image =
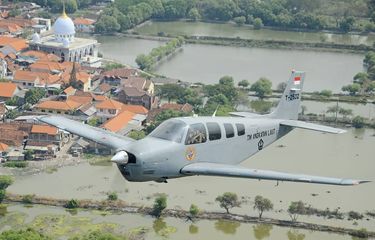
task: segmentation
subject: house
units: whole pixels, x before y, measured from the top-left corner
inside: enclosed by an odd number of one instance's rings
[[[121,112],[123,105],[122,103],[112,99],[109,99],[105,100],[96,104],[97,114],[96,112],[97,117],[102,121],[100,122],[104,122],[112,118]]]
[[[5,101],[9,100],[13,97],[21,90],[18,85],[13,83],[7,82],[0,82],[0,101]]]
[[[131,77],[122,81],[120,89],[117,90],[118,96],[118,100],[126,104],[141,105],[150,110],[154,105],[156,101],[154,94],[154,86],[153,82],[144,78],[138,77]]]
[[[6,105],[5,107],[5,103],[0,103],[0,120],[1,122],[4,118],[6,114],[7,110]]]
[[[122,68],[119,68],[115,69],[102,73],[100,79],[101,79],[101,83],[106,83],[112,86],[120,86],[121,83],[123,79],[127,79],[131,77],[135,77],[138,76],[138,72],[136,69]]]
[[[23,28],[20,26],[14,23],[4,21],[0,21],[0,34],[3,35],[18,36],[22,34]]]
[[[54,54],[48,53],[41,51],[32,50],[28,50],[19,54],[16,60],[17,63],[22,65],[24,66],[28,66],[38,61],[51,62],[56,62],[60,61],[60,58]]]
[[[71,86],[70,86],[64,90],[63,93],[64,95],[69,96],[73,95],[75,94],[77,90]]]
[[[100,95],[110,96],[111,92],[113,88],[112,86],[107,83],[103,83],[99,85],[93,92]]]
[[[12,54],[17,55],[22,51],[28,48],[28,44],[27,44],[26,40],[19,38],[11,38],[11,41],[4,45],[3,46],[0,50],[4,55],[8,55]]]
[[[0,163],[4,157],[5,158],[9,149],[9,146],[7,144],[0,142]]]
[[[60,73],[66,70],[67,66],[64,65],[58,62],[50,61],[40,60],[30,65],[29,67],[32,72],[43,72],[47,73],[54,74]]]
[[[72,144],[69,150],[70,153],[74,156],[79,156],[83,153],[85,152],[89,152],[90,143],[84,139],[82,138],[80,138]]]
[[[38,125],[36,124],[32,126],[25,148],[25,150],[33,150],[36,158],[45,158],[46,156],[50,157],[55,155],[60,149],[69,139],[65,137],[64,133],[60,130],[54,127],[47,125]]]
[[[10,146],[14,146],[19,147],[23,146],[24,143],[28,137],[30,131],[32,126],[32,124],[21,122],[13,122],[9,123],[0,123],[0,142],[4,143]]]
[[[183,104],[171,103],[164,103],[160,108],[164,110],[173,110],[182,112],[187,113],[191,113],[193,110],[193,106],[187,103]]]
[[[149,111],[149,110],[144,107],[140,105],[133,105],[125,104],[122,106],[122,110],[123,110],[131,112],[142,115],[147,115]]]
[[[84,18],[78,17],[80,18],[76,18],[73,20],[76,30],[76,31],[81,32],[85,32],[89,33],[94,31],[95,27],[94,25],[95,21],[95,20],[90,19],[86,18]]]
[[[48,100],[39,103],[34,107],[33,111],[38,112],[46,113],[63,114],[71,114],[75,112],[82,104],[71,100],[59,101]]]
[[[124,128],[126,127],[136,114],[128,111],[122,111],[121,113],[105,122],[101,127],[110,131],[114,132],[118,132]]]
[[[25,88],[42,87],[47,88],[51,85],[58,85],[54,87],[59,89],[62,83],[59,75],[52,74],[44,72],[36,72],[21,70],[15,70],[12,82],[18,84],[21,88]]]

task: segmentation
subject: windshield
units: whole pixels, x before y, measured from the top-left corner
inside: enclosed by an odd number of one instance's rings
[[[185,130],[187,126],[183,121],[177,120],[169,120],[164,122],[155,129],[150,135],[152,137],[158,138],[166,140],[173,141],[179,143],[182,141]]]

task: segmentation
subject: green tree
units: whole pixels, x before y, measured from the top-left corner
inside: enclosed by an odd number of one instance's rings
[[[99,125],[99,118],[97,117],[93,117],[91,118],[87,121],[87,123],[88,125],[93,126],[95,127]]]
[[[236,17],[232,20],[239,26],[241,26],[246,23],[246,17],[244,16],[238,16],[240,17]]]
[[[340,31],[341,29],[342,31],[347,33],[348,32],[352,30],[355,23],[355,18],[351,16],[347,17],[345,17],[339,24]]]
[[[191,216],[192,217],[196,217],[199,213],[200,210],[199,209],[195,204],[191,204],[189,211],[189,212]]]
[[[121,27],[116,18],[112,16],[104,15],[102,15],[96,23],[95,26],[95,32],[98,33],[113,33],[119,31]]]
[[[163,98],[167,98],[169,103],[170,103],[172,99],[176,100],[180,98],[184,95],[185,89],[181,86],[177,84],[165,84],[161,86],[160,86],[158,90],[158,95]]]
[[[355,116],[352,120],[352,124],[354,128],[363,128],[365,123],[365,119],[363,117],[359,116]]]
[[[247,88],[250,84],[248,80],[244,79],[245,80],[240,80],[242,81],[238,82],[238,86],[243,88]]]
[[[321,91],[320,91],[319,95],[322,96],[327,97],[328,98],[332,96],[332,91],[330,90],[323,90]]]
[[[10,176],[2,175],[0,177],[0,203],[2,202],[5,197],[6,193],[6,188],[13,183],[13,179]]]
[[[342,91],[346,92],[350,92],[348,93],[352,96],[356,95],[359,91],[360,91],[361,87],[358,83],[352,83],[354,84],[350,84],[342,87]]]
[[[145,138],[146,134],[145,131],[141,130],[140,131],[134,130],[133,130],[128,134],[128,138],[129,137],[135,140],[139,140]]]
[[[28,90],[25,95],[25,99],[26,103],[33,105],[39,102],[39,100],[45,97],[46,91],[45,89],[41,88],[33,88],[29,90]]]
[[[6,105],[13,106],[19,106],[20,100],[21,99],[17,96],[16,96],[12,97],[13,98],[7,100],[5,103]]]
[[[352,109],[350,109],[340,108],[339,110],[339,114],[343,116],[344,119],[348,118],[346,117],[348,116],[353,115],[353,113]]]
[[[20,10],[15,8],[16,9],[12,9],[10,10],[8,15],[10,16],[8,17],[13,17],[20,16],[21,12]]]
[[[24,154],[24,159],[27,160],[31,160],[33,159],[34,151],[35,150],[26,150],[22,153]]]
[[[254,206],[253,208],[259,212],[259,219],[261,219],[264,211],[269,211],[273,209],[273,204],[270,200],[259,195],[258,195],[255,197]]]
[[[229,192],[225,192],[225,193],[219,196],[214,200],[218,202],[219,202],[220,206],[221,207],[225,209],[227,213],[229,213],[229,209],[236,207],[240,207],[241,204],[236,193]]]
[[[115,69],[122,68],[126,67],[122,64],[120,63],[108,63],[104,66],[104,70],[107,71],[109,71]]]
[[[0,240],[51,240],[53,239],[38,232],[33,229],[29,228],[25,230],[9,230],[5,231],[0,234]]]
[[[196,8],[191,8],[188,13],[187,16],[190,19],[194,21],[196,21],[200,19],[201,17],[201,16],[198,9]]]
[[[263,23],[262,19],[258,18],[255,18],[253,22],[254,29],[258,30],[262,28],[263,27]]]
[[[277,87],[277,91],[280,92],[284,92],[287,86],[287,83],[286,82],[282,82],[278,84]]]
[[[300,215],[305,214],[306,210],[305,203],[304,203],[301,201],[297,201],[295,202],[291,202],[291,203],[288,209],[288,212],[293,222],[297,221],[298,215]]]
[[[152,215],[156,216],[158,218],[160,217],[162,212],[167,206],[167,198],[165,194],[162,194],[155,199],[152,211]]]
[[[367,73],[365,72],[360,72],[356,74],[353,78],[353,80],[354,82],[362,85],[364,82],[368,81],[369,77]]]
[[[141,70],[149,70],[150,68],[154,63],[150,57],[144,54],[141,54],[137,56],[135,61]]]
[[[252,91],[256,92],[256,93],[259,98],[264,98],[265,94],[266,95],[272,94],[272,82],[269,80],[265,78],[261,78],[253,84],[252,85],[250,89],[250,91]]]

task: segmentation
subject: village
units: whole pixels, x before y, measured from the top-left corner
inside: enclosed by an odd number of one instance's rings
[[[56,114],[92,125],[101,127],[108,131],[123,135],[128,135],[134,131],[140,131],[155,118],[157,114],[166,109],[176,110],[191,113],[193,108],[190,104],[161,103],[159,98],[155,95],[155,84],[152,78],[143,74],[140,70],[113,63],[101,58],[98,51],[99,43],[92,39],[76,37],[77,32],[92,32],[95,21],[87,18],[77,18],[73,20],[66,14],[64,9],[60,17],[55,20],[33,17],[37,12],[44,11],[36,3],[23,2],[0,6],[1,15],[0,26],[0,134],[0,161],[43,160],[52,159],[62,154],[69,154],[76,157],[83,153],[106,154],[112,154],[108,148],[87,140],[73,136],[69,133],[51,126],[43,125],[35,120],[35,116],[49,114]],[[11,13],[14,8],[20,9],[20,15],[11,17]]]

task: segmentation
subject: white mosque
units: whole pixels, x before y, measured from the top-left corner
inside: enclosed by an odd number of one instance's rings
[[[64,9],[62,14],[55,22],[53,26],[53,33],[47,36],[41,37],[38,33],[34,33],[31,40],[29,44],[31,49],[35,50],[39,50],[54,54],[60,57],[62,61],[83,62],[90,66],[97,65],[98,60],[100,63],[100,58],[97,57],[98,53],[98,43],[96,40],[92,39],[79,38],[75,37],[75,27],[73,22],[71,18],[67,16]]]

